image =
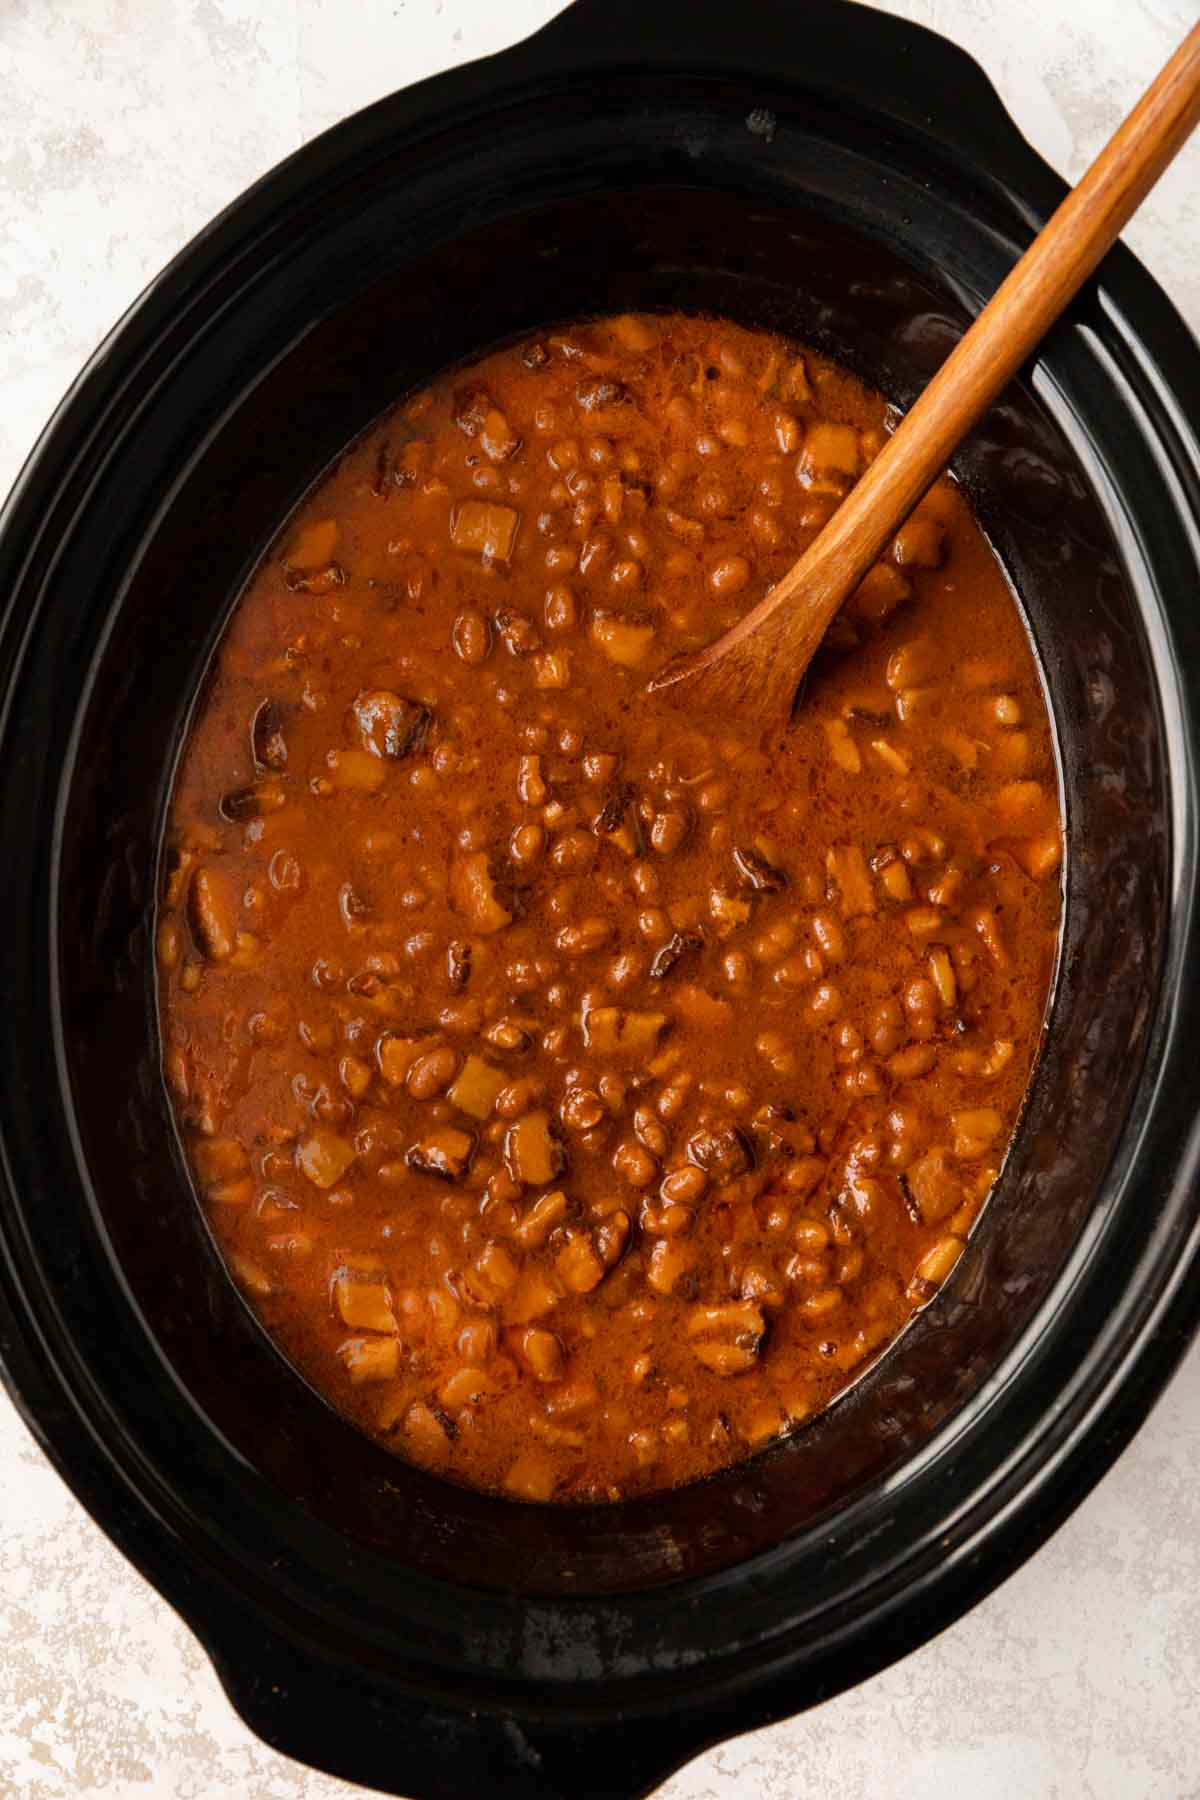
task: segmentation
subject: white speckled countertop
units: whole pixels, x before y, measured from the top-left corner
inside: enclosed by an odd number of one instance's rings
[[[6,489],[44,420],[102,334],[164,262],[223,204],[307,137],[386,91],[525,34],[559,9],[551,0],[195,0],[0,0],[0,493]],[[979,1800],[1187,1800],[1200,1796],[1200,1739],[1194,1712],[1200,1681],[1200,1347],[1196,1348],[1133,1446],[1057,1536],[976,1611],[897,1667],[806,1716],[735,1741],[699,1759],[663,1788],[660,1800],[795,1800],[803,1792],[840,1800],[927,1800],[956,1792]],[[49,1468],[0,1396],[0,1800],[336,1800],[360,1791],[283,1759],[255,1741],[231,1710],[204,1655],[176,1616],[115,1552]],[[1076,177],[1198,13],[1197,0],[890,0],[889,7],[958,39],[984,64],[1025,133],[1062,172]],[[1181,157],[1126,235],[1200,332],[1200,139]]]

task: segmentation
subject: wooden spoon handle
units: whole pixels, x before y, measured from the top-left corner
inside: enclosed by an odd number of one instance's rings
[[[874,461],[802,557],[732,630],[678,667],[670,665],[648,684],[655,690],[694,674],[710,682],[711,694],[730,706],[755,701],[766,714],[789,704],[797,682],[837,610],[944,467],[963,438],[1005,386],[1092,271],[1200,119],[1200,28],[1197,24],[947,358]]]
[[[1189,34],[1073,190],[1069,194],[926,387],[893,436],[821,534],[827,553],[852,559],[859,579],[944,467],[958,444],[1005,386],[1095,268],[1200,119],[1200,23]]]

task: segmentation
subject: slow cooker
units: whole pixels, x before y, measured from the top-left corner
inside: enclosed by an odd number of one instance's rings
[[[1064,185],[1021,138],[980,69],[948,41],[847,2],[579,0],[528,43],[391,96],[328,132],[264,178],[195,240],[139,300],[80,377],[36,448],[0,521],[0,1353],[15,1402],[80,1501],[198,1634],[242,1718],[270,1744],[319,1768],[417,1800],[634,1800],[707,1744],[814,1704],[902,1655],[964,1611],[1043,1541],[1122,1449],[1179,1359],[1200,1314],[1197,841],[1200,746],[1200,354],[1165,298],[1129,253],[1117,248],[955,462],[1020,596],[1055,714],[1069,848],[1061,958],[1035,1080],[1001,1183],[952,1278],[899,1342],[828,1414],[746,1463],[674,1493],[602,1509],[524,1507],[451,1486],[390,1457],[337,1418],[273,1349],[223,1272],[190,1193],[159,1071],[151,950],[161,821],[188,711],[238,589],[288,510],[349,439],[392,401],[447,364],[546,322],[635,307],[703,309],[784,330],[832,354],[905,407],[1059,201]]]

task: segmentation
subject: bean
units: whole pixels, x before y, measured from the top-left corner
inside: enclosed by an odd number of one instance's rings
[[[846,940],[842,926],[833,914],[825,912],[815,914],[811,922],[813,934],[824,956],[831,962],[840,962],[846,958]]]
[[[471,607],[460,612],[455,619],[452,631],[452,641],[455,652],[464,663],[472,667],[481,665],[487,658],[491,645],[491,628],[482,613]]]
[[[810,973],[806,959],[802,954],[779,962],[772,973],[773,985],[785,989],[802,987],[807,981]]]
[[[533,1041],[533,1028],[515,1019],[503,1017],[489,1026],[483,1034],[486,1042],[496,1049],[506,1052],[519,1053],[530,1048]]]
[[[666,1154],[669,1147],[669,1138],[667,1132],[649,1107],[644,1105],[637,1108],[633,1116],[634,1131],[640,1143],[653,1156],[661,1159]]]
[[[651,846],[657,854],[664,857],[672,854],[680,848],[688,833],[690,822],[688,814],[679,808],[657,812],[650,825],[649,838]]]
[[[418,1058],[409,1068],[405,1085],[412,1097],[419,1100],[428,1100],[444,1092],[452,1081],[459,1067],[459,1057],[457,1052],[447,1046],[441,1046]]]
[[[752,954],[756,960],[773,962],[778,960],[794,947],[797,936],[796,926],[787,919],[780,919],[775,921],[761,937],[756,940],[752,946]]]
[[[456,1346],[458,1353],[466,1364],[483,1365],[495,1354],[497,1347],[497,1333],[494,1321],[486,1317],[469,1320],[459,1333]]]
[[[572,438],[559,440],[547,450],[546,459],[550,467],[560,473],[576,468],[580,460],[580,447],[578,441]]]
[[[481,1002],[476,999],[465,999],[449,1003],[441,1009],[437,1016],[437,1022],[445,1030],[468,1034],[476,1033],[481,1027],[483,1020],[483,1011]]]
[[[556,583],[547,590],[544,605],[544,618],[547,630],[554,633],[563,634],[575,630],[579,622],[579,605],[574,591],[566,584]]]
[[[607,1072],[599,1078],[598,1091],[611,1117],[618,1117],[624,1109],[626,1102],[626,1086],[619,1076]]]
[[[743,556],[733,555],[722,559],[710,567],[708,575],[709,588],[718,599],[728,599],[741,592],[750,580],[751,570],[748,562]]]
[[[613,1268],[620,1259],[628,1242],[632,1223],[628,1212],[623,1209],[618,1209],[605,1218],[596,1230],[595,1239],[597,1250],[606,1267]]]
[[[605,785],[615,776],[619,763],[619,758],[615,754],[607,753],[590,752],[582,758],[582,773],[586,782],[596,785]]]
[[[480,1290],[484,1303],[496,1303],[514,1288],[519,1274],[519,1264],[508,1249],[498,1242],[490,1242],[481,1252],[471,1269],[469,1278],[471,1285]]]
[[[604,1277],[605,1267],[597,1252],[590,1235],[584,1232],[576,1232],[568,1235],[567,1241],[555,1260],[555,1267],[562,1282],[570,1292],[578,1294],[590,1292]]]
[[[576,829],[562,833],[556,841],[551,852],[551,861],[556,869],[575,874],[588,873],[596,860],[597,847],[594,837],[589,833]]]
[[[662,1199],[669,1204],[694,1205],[702,1196],[708,1185],[708,1176],[702,1168],[694,1165],[686,1165],[667,1173],[661,1182],[659,1191]]]
[[[811,1258],[818,1256],[826,1249],[829,1243],[829,1231],[823,1222],[810,1215],[802,1215],[794,1224],[793,1239],[798,1251]]]
[[[933,568],[940,565],[944,557],[945,533],[940,523],[934,520],[913,515],[895,536],[891,548],[891,553],[896,563],[903,567]]]
[[[560,1116],[567,1130],[578,1133],[591,1131],[603,1122],[606,1116],[606,1110],[598,1094],[586,1088],[572,1087],[566,1092],[560,1104]]]
[[[749,514],[747,523],[750,534],[759,546],[768,550],[776,548],[782,540],[782,531],[770,514],[761,508],[755,508]]]
[[[954,968],[948,949],[943,945],[931,945],[929,955],[929,965],[930,975],[942,1006],[949,1009],[954,1007],[957,996],[957,982]]]
[[[905,985],[902,996],[910,1033],[920,1039],[929,1039],[935,1032],[938,1006],[938,995],[933,983],[924,976],[911,978]]]
[[[531,806],[540,806],[546,801],[548,793],[547,785],[542,775],[540,755],[526,755],[521,758],[518,766],[517,785],[518,795],[523,804]]]
[[[616,1174],[633,1188],[644,1189],[652,1185],[658,1175],[658,1164],[654,1156],[634,1139],[625,1139],[618,1145],[613,1157],[613,1167]]]
[[[598,915],[591,915],[575,925],[565,926],[557,935],[555,940],[556,948],[566,955],[576,957],[589,954],[603,947],[612,940],[614,930],[611,921]]]
[[[842,993],[834,984],[822,983],[813,992],[807,1005],[812,1018],[823,1021],[839,1017],[844,1003]]]
[[[897,1052],[888,1059],[889,1072],[898,1080],[914,1079],[930,1072],[936,1064],[937,1054],[933,1046],[928,1044],[914,1044]]]
[[[894,694],[919,688],[933,680],[937,669],[937,659],[932,645],[928,639],[914,639],[900,646],[889,658],[886,671],[886,683]]]
[[[561,1341],[553,1332],[537,1327],[528,1327],[521,1335],[519,1340],[521,1356],[537,1380],[544,1382],[555,1382],[561,1379],[565,1371],[565,1355]]]
[[[827,1174],[827,1166],[823,1158],[816,1156],[801,1156],[789,1165],[783,1177],[783,1184],[788,1193],[804,1198],[811,1196],[821,1184]]]
[[[610,964],[605,979],[608,987],[618,992],[637,985],[646,972],[645,958],[632,951],[620,953]]]
[[[656,1199],[647,1198],[644,1202],[640,1218],[641,1229],[648,1235],[662,1237],[677,1237],[685,1235],[693,1228],[695,1217],[694,1212],[688,1205],[662,1200],[661,1196]]]
[[[516,827],[510,839],[509,852],[511,860],[521,866],[527,866],[536,862],[543,853],[546,842],[546,832],[542,824],[530,823]]]
[[[826,1287],[808,1295],[800,1302],[800,1309],[808,1319],[822,1319],[827,1317],[843,1303],[843,1296],[839,1288],[833,1287]]]
[[[169,920],[163,922],[158,931],[156,945],[159,965],[165,971],[170,971],[177,967],[181,959],[183,943],[182,934],[178,925]]]
[[[531,1109],[544,1097],[545,1084],[537,1077],[525,1076],[510,1082],[498,1093],[493,1108],[500,1118],[507,1120],[517,1118]]]
[[[567,1215],[568,1207],[566,1196],[560,1189],[539,1196],[515,1230],[514,1235],[523,1248],[539,1248],[546,1243],[552,1231],[563,1222]]]
[[[893,998],[879,1003],[869,1016],[867,1028],[867,1037],[877,1055],[887,1058],[898,1048],[903,1040],[904,1022],[899,1005]]]
[[[652,944],[660,944],[665,942],[672,936],[672,924],[668,915],[660,906],[645,909],[639,913],[637,922],[640,935]]]
[[[697,1252],[676,1236],[659,1238],[655,1243],[646,1264],[646,1279],[655,1292],[665,1295],[672,1293],[695,1269],[698,1259]]]

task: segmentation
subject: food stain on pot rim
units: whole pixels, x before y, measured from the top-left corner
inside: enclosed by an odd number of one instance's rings
[[[1032,653],[1004,575],[959,489],[944,478],[920,504],[833,626],[788,734],[774,739],[643,693],[652,671],[730,626],[818,532],[887,437],[889,409],[841,367],[779,336],[709,317],[626,314],[534,336],[444,375],[370,429],[305,500],[249,583],[227,630],[176,779],[158,943],[165,1070],[206,1216],[233,1276],[282,1350],[339,1411],[388,1448],[455,1480],[527,1501],[613,1501],[694,1480],[803,1425],[878,1356],[949,1275],[997,1178],[1036,1055],[1058,938],[1061,835],[1050,725]]]

